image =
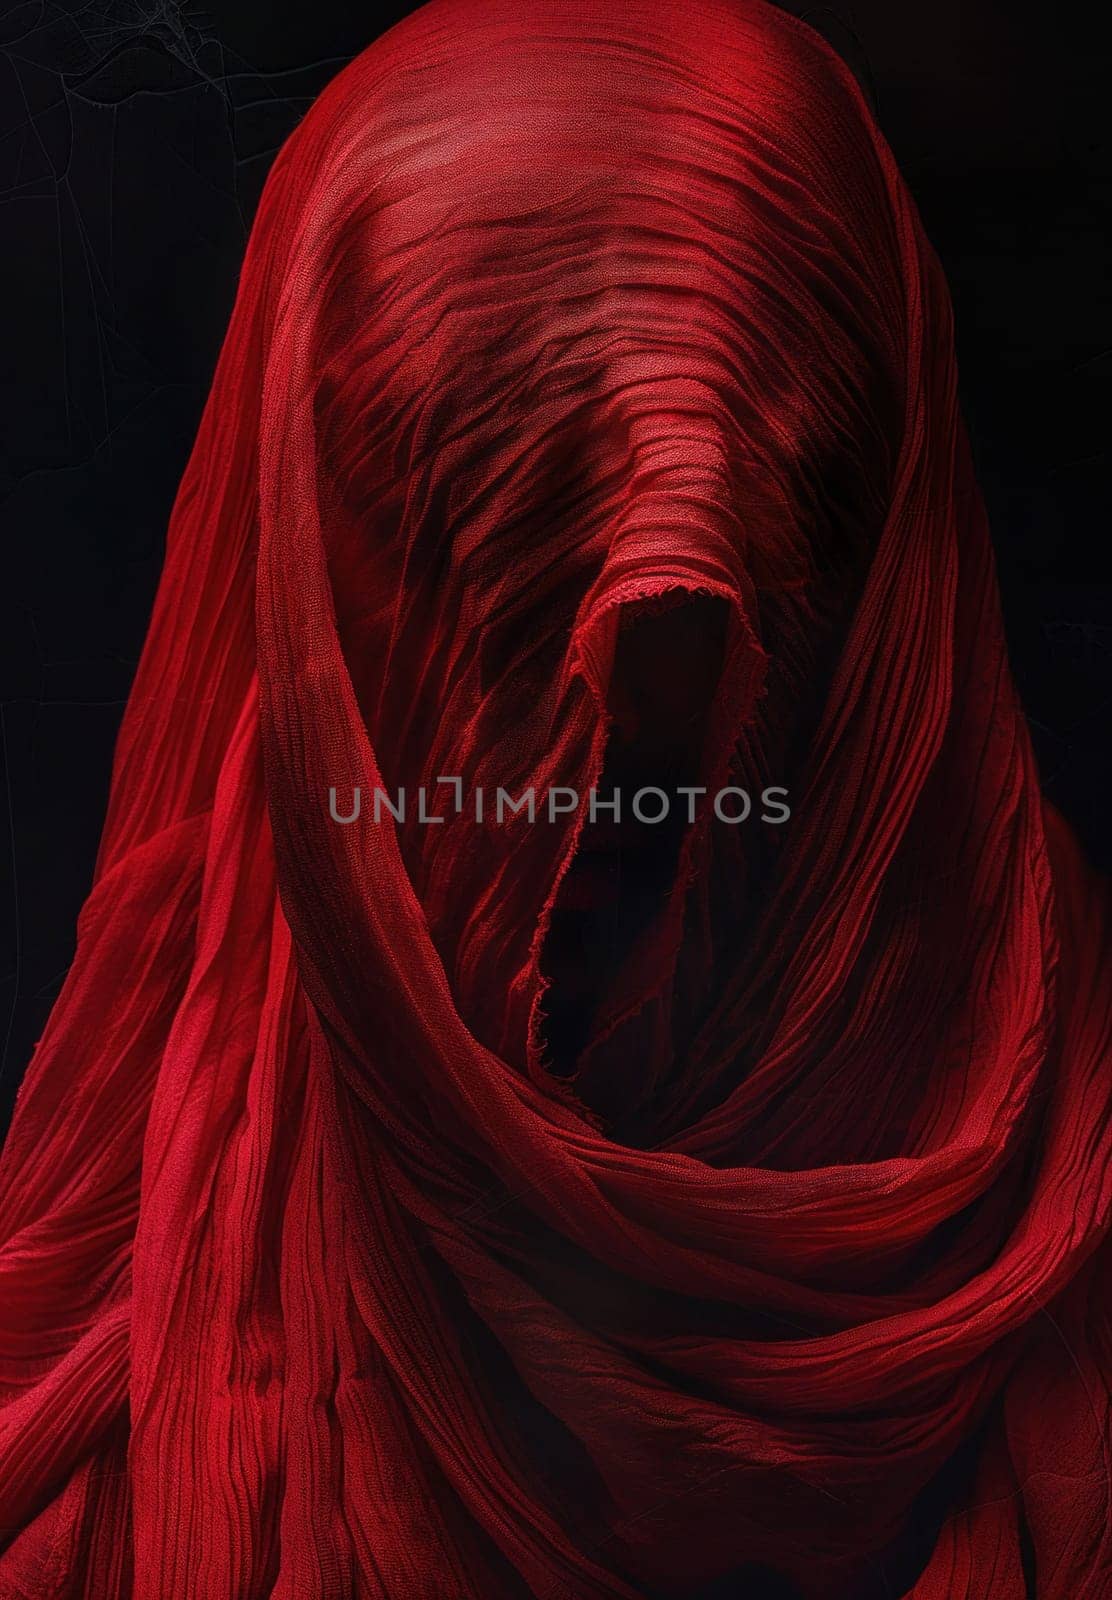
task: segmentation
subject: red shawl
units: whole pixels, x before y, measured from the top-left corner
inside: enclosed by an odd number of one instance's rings
[[[342,72],[277,158],[261,205],[228,338],[170,528],[165,574],[118,748],[109,819],[72,969],[24,1083],[0,1172],[0,1589],[2,1600],[602,1600],[799,1593],[806,1600],[1106,1600],[1112,1589],[1109,1495],[1110,1004],[1105,896],[1040,790],[1006,658],[988,536],[957,409],[948,294],[902,182],[850,73],[807,28],[754,0],[435,0]],[[725,825],[706,812],[655,855],[646,902],[608,945],[595,868],[621,851],[579,810],[475,822],[474,792],[587,791],[609,772],[790,793],[788,823]],[[426,786],[434,825],[370,802]]]

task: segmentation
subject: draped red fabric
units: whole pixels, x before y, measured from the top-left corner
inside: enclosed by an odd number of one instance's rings
[[[797,1595],[806,1600],[1099,1600],[1110,1595],[1110,1024],[1106,895],[1040,788],[1008,668],[987,530],[958,413],[947,290],[891,157],[849,72],[808,28],[754,0],[434,0],[341,73],[278,156],[255,223],[231,326],[170,528],[164,579],[118,747],[108,822],[71,972],[27,1073],[0,1169],[0,1600],[572,1600]],[[660,778],[786,791],[791,819],[639,831],[574,812],[477,821],[470,796]],[[369,804],[426,784],[442,823]]]

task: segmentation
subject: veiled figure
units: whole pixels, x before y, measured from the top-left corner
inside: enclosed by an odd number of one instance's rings
[[[1112,1591],[1109,1473],[1110,996],[1106,892],[1043,797],[1007,662],[990,543],[958,408],[948,292],[906,190],[851,73],[807,26],[754,0],[433,0],[340,73],[277,157],[259,209],[214,386],[171,520],[164,578],[118,746],[109,815],[71,972],[25,1078],[0,1171],[0,1600],[894,1600],[1107,1600]],[[584,811],[477,821],[474,793],[637,788],[787,790],[789,819],[725,824],[705,805],[660,827]],[[443,779],[440,823],[369,804]]]

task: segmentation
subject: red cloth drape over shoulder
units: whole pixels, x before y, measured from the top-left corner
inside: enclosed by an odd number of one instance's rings
[[[1109,1595],[1109,1002],[1106,898],[1040,791],[1008,668],[986,527],[957,410],[948,295],[909,199],[851,75],[803,25],[750,0],[435,0],[343,71],[278,157],[259,211],[226,346],[171,524],[165,574],[118,750],[108,825],[71,972],[24,1083],[0,1176],[0,1597],[165,1600],[584,1600],[796,1593],[806,1600],[1101,1600]],[[369,800],[456,774],[467,791],[596,784],[613,752],[673,759],[686,738],[699,784],[790,790],[789,824],[690,827],[623,949],[585,972],[587,1027],[560,1061],[553,1039],[577,966],[555,932],[592,906],[583,813],[478,825],[469,805],[432,826]],[[329,817],[328,789],[365,800],[349,826]]]

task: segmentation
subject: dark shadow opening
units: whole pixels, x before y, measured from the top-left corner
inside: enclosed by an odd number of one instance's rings
[[[541,956],[541,972],[548,981],[543,1032],[549,1070],[560,1077],[573,1077],[604,1001],[625,961],[663,906],[675,878],[681,842],[689,826],[687,799],[676,790],[705,781],[705,750],[710,714],[722,670],[730,613],[728,603],[716,597],[680,592],[623,609],[608,695],[611,729],[597,791],[600,804],[595,821],[588,814],[572,861],[560,885]],[[640,820],[633,812],[632,798],[643,789],[661,789],[670,799],[668,815],[658,822]],[[650,795],[642,803],[642,811],[655,816],[662,803]],[[619,818],[601,807],[616,794],[620,796]]]

